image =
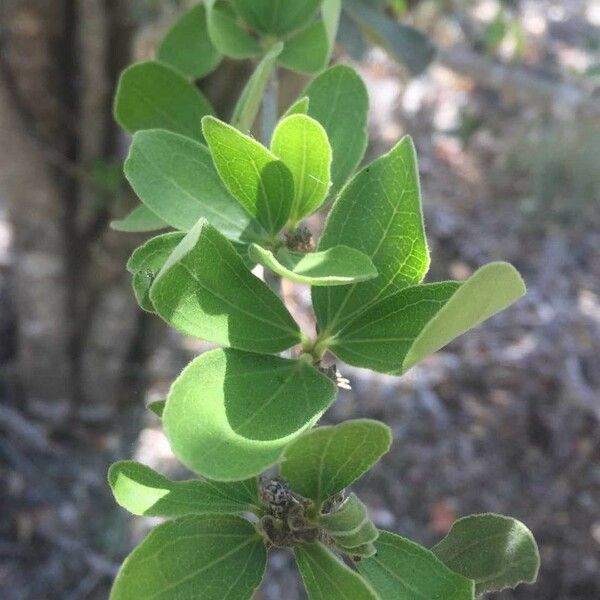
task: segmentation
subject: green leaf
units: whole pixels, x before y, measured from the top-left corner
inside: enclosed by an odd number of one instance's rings
[[[396,60],[404,63],[415,76],[425,70],[435,55],[435,48],[426,36],[415,29],[392,20],[370,6],[362,0],[344,0],[344,9],[368,35],[374,42],[380,45]]]
[[[291,251],[284,248],[280,249],[276,254],[253,243],[249,251],[252,258],[281,276],[300,283],[315,286],[326,286],[345,285],[355,282],[373,278],[377,276],[377,272],[369,258],[357,250],[343,246],[338,246],[322,252],[304,253]]]
[[[325,514],[319,515],[319,523],[333,539],[338,547],[347,553],[352,553],[352,549],[371,544],[378,538],[379,532],[369,517],[366,506],[361,502],[355,494],[351,494],[336,511]]]
[[[309,107],[309,97],[305,97],[299,99],[290,106],[284,114],[282,118],[284,118],[296,114],[307,114]]]
[[[349,555],[352,559],[357,561],[363,558],[367,558],[371,557],[375,555],[377,551],[375,545],[372,543],[365,544],[350,548],[345,548],[339,544],[336,544],[336,546],[340,551],[345,553]]]
[[[124,232],[129,232],[133,233],[154,231],[169,227],[169,225],[149,209],[145,205],[141,204],[131,211],[124,219],[114,220],[110,223],[110,227],[114,230]]]
[[[232,0],[233,5],[238,13],[249,25],[262,33],[280,35],[288,33],[305,25],[316,13],[322,0]]]
[[[205,600],[250,600],[263,579],[266,562],[266,550],[261,537],[252,524],[238,516],[226,515],[192,515],[162,524],[155,528],[129,556],[120,569],[110,595],[110,600],[172,600],[176,598],[201,598]]]
[[[329,50],[327,58],[327,63],[329,60],[335,44],[341,16],[342,4],[342,0],[323,0],[321,9],[323,21],[328,41],[328,46]]]
[[[292,174],[295,188],[290,217],[291,229],[303,218],[315,212],[324,202],[330,186],[332,153],[326,131],[317,121],[305,115],[297,114],[285,118],[279,122],[273,134],[271,145],[272,152],[288,167]]]
[[[146,407],[157,416],[162,419],[162,417],[166,403],[166,400],[158,400],[150,402]]]
[[[313,302],[320,329],[326,336],[340,330],[341,324],[358,315],[376,301],[381,300],[408,286],[420,283],[428,269],[429,259],[422,214],[418,170],[415,150],[410,138],[406,137],[387,154],[381,157],[360,171],[346,187],[336,202],[327,220],[319,246],[320,251],[342,244],[357,249],[370,257],[379,273],[378,277],[366,282],[340,288],[313,290]]]
[[[294,551],[297,564],[310,600],[380,600],[370,586],[359,574],[348,567],[321,543],[297,546]]]
[[[173,481],[158,473],[145,465],[132,461],[119,461],[109,468],[108,478],[111,489],[117,503],[133,514],[143,516],[178,517],[191,514],[235,514],[261,510],[256,478],[231,483],[195,480],[181,481]]]
[[[236,240],[265,240],[269,237],[259,224],[225,189],[216,171],[209,151],[204,145],[179,135],[164,131],[155,130],[136,133],[124,168],[127,179],[144,204],[172,227],[186,231],[192,228],[200,218],[205,218],[227,237]]]
[[[508,263],[490,263],[477,271],[464,283],[448,282],[410,287],[374,304],[364,312],[346,323],[335,335],[329,347],[335,354],[350,364],[392,374],[401,374],[430,354],[438,350],[455,338],[512,304],[525,293],[525,287],[519,273]]]
[[[373,557],[364,559],[357,563],[358,570],[371,584],[382,600],[472,600],[474,596],[474,583],[449,569],[430,551],[409,540],[383,530],[375,543],[377,554]]]
[[[523,523],[511,518],[494,514],[484,514],[465,517],[455,522],[447,536],[431,550],[452,570],[475,581],[477,595],[499,590],[509,587],[513,588],[522,583],[534,583],[537,578],[540,563],[539,552],[532,533]]]
[[[281,65],[287,68],[301,73],[312,74],[319,72],[328,64],[330,49],[328,34],[323,21],[316,21],[298,32],[286,42],[278,61]]]
[[[377,421],[361,419],[346,422],[336,426],[320,427],[303,435],[286,448],[281,468],[282,476],[288,481],[295,492],[307,498],[314,500],[317,505],[344,489],[369,470],[390,447],[392,439],[391,430],[385,425]]]
[[[228,4],[214,0],[205,0],[205,4],[207,12],[207,22],[208,30],[211,40],[214,45],[220,52],[229,57],[238,59],[247,58],[258,56],[261,52],[261,47],[258,41],[253,38],[248,32],[243,29],[230,9]]]
[[[326,130],[333,153],[331,171],[332,186],[329,197],[334,197],[352,174],[363,157],[367,146],[368,134],[367,130],[368,96],[366,88],[362,80],[352,68],[341,64],[328,69],[314,79],[301,95],[308,97],[310,102],[308,115],[318,121]]]
[[[116,92],[114,110],[116,120],[125,129],[131,133],[148,129],[163,129],[202,141],[201,121],[202,117],[214,113],[209,103],[193,84],[177,71],[166,65],[155,62],[142,62],[131,66],[122,72]]]
[[[249,132],[260,109],[267,84],[276,64],[277,59],[283,49],[283,43],[280,42],[273,45],[258,64],[243,90],[234,109],[231,122],[234,127],[245,133]]]
[[[201,78],[214,70],[221,60],[221,56],[212,43],[208,34],[206,10],[204,4],[198,4],[183,14],[168,31],[163,38],[158,49],[157,56],[158,60],[174,68],[187,77],[194,79]]]
[[[240,203],[268,232],[275,235],[284,227],[290,213],[294,191],[294,183],[292,175],[286,165],[257,141],[213,117],[207,117],[203,122],[203,130],[209,146],[215,166],[223,182],[229,191]]]
[[[171,255],[156,278],[150,292],[150,298],[156,312],[167,322],[183,333],[216,343],[254,352],[277,353],[299,343],[301,338],[299,328],[279,298],[266,284],[251,273],[229,242],[213,227],[202,219],[190,231]]]
[[[127,263],[127,268],[133,275],[133,287],[137,302],[143,310],[153,313],[154,309],[149,296],[149,292],[154,280],[169,256],[186,235],[180,232],[172,232],[155,237],[136,249]]]
[[[304,361],[292,360],[225,349],[208,352],[191,362],[172,386],[163,417],[164,428],[175,455],[191,469],[211,479],[223,481],[243,479],[260,473],[279,460],[286,445],[315,423],[322,413],[334,401],[335,389],[334,383]]]

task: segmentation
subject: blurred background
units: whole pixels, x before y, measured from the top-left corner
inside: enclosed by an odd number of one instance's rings
[[[498,511],[521,519],[536,533],[543,564],[538,585],[496,595],[496,599],[597,600],[600,595],[600,6],[599,0],[372,0],[389,18],[418,27],[439,49],[427,71],[412,77],[389,48],[366,44],[348,23],[333,60],[353,65],[367,82],[371,103],[369,160],[390,148],[406,132],[414,137],[419,154],[427,226],[433,261],[429,279],[464,278],[484,262],[501,259],[513,262],[528,281],[528,297],[474,332],[464,336],[399,379],[339,366],[354,388],[343,392],[325,419],[330,422],[352,417],[374,417],[393,426],[394,448],[356,487],[377,524],[430,546],[442,537],[456,517],[473,512]],[[127,213],[135,201],[120,172],[129,141],[111,119],[111,100],[119,70],[132,61],[150,57],[166,27],[188,2],[171,0],[0,0],[0,598],[7,600],[105,599],[120,561],[153,522],[128,516],[114,504],[104,478],[110,462],[130,456],[175,477],[187,475],[173,458],[156,417],[144,409],[145,403],[162,397],[181,368],[206,345],[176,335],[137,308],[124,265],[129,254],[144,238],[109,231],[108,222]],[[200,86],[225,118],[252,65],[226,62]],[[271,600],[304,598],[286,553],[273,553],[269,581],[256,597]],[[284,285],[287,302],[303,322],[310,324],[308,289]],[[293,100],[305,81],[285,75],[282,104]]]

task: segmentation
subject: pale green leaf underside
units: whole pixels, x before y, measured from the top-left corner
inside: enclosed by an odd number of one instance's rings
[[[315,423],[322,413],[335,399],[335,386],[330,380],[304,361],[288,360],[273,356],[257,355],[228,349],[208,352],[196,359],[184,370],[171,389],[163,416],[165,431],[176,456],[191,469],[211,479],[225,481],[243,479],[260,473],[279,460],[286,445]]]
[[[186,231],[190,230],[200,218],[205,218],[225,236],[234,240],[266,240],[268,236],[259,224],[225,189],[215,169],[209,151],[204,145],[180,135],[160,130],[139,132],[135,134],[124,169],[126,177],[136,193],[147,207],[174,228]]]
[[[382,531],[374,544],[378,553],[370,558],[364,559],[357,563],[358,570],[371,584],[382,600],[472,600],[474,596],[474,582],[450,570],[430,551],[409,540],[388,532]]]
[[[321,543],[309,544],[295,547],[295,558],[310,600],[379,600],[377,595],[370,586],[359,574],[348,567]]]
[[[212,0],[205,0],[205,4],[207,12],[207,23],[209,35],[213,44],[220,52],[229,57],[239,59],[252,57],[260,55],[261,50],[261,46],[248,32],[243,29],[228,6]]]
[[[334,426],[320,427],[305,434],[286,448],[281,470],[282,474],[289,482],[293,490],[303,496],[314,500],[317,505],[342,490],[360,477],[389,450],[392,439],[391,430],[385,425],[377,421],[362,419],[350,421]]]
[[[153,238],[134,251],[127,264],[127,268],[133,275],[132,282],[135,296],[141,308],[148,312],[155,312],[149,296],[149,292],[154,280],[169,256],[186,234],[179,232],[171,232]]]
[[[363,281],[377,276],[377,272],[370,259],[359,251],[345,246],[338,246],[322,252],[304,253],[281,249],[276,254],[255,244],[251,244],[249,252],[252,258],[281,276],[300,283],[315,286],[325,286],[346,285],[358,281]]]
[[[220,61],[221,56],[212,43],[208,35],[206,10],[204,5],[198,4],[187,11],[174,23],[164,36],[159,46],[157,53],[158,60],[169,65],[188,77],[195,79],[200,78],[214,70]]]
[[[200,220],[171,254],[150,289],[150,299],[155,310],[165,321],[183,333],[216,343],[254,352],[278,353],[300,342],[300,330],[281,300],[266,284],[251,273],[231,244],[213,227],[204,220]]]
[[[129,556],[121,567],[111,591],[110,600],[172,600],[176,598],[200,598],[207,600],[250,600],[263,579],[266,562],[266,551],[263,541],[252,524],[238,516],[224,515],[194,515],[167,522],[155,528]]]
[[[322,0],[232,0],[233,5],[240,16],[255,29],[263,33],[281,35],[292,31],[304,25],[315,15]]]
[[[111,229],[118,231],[131,233],[148,232],[168,228],[168,224],[144,205],[142,204],[134,209],[126,216],[122,219],[113,220],[110,224]]]
[[[268,231],[274,235],[282,229],[286,222],[290,213],[294,191],[294,183],[292,175],[284,163],[254,139],[242,133],[233,127],[212,117],[207,117],[202,123],[204,134],[208,143],[215,166],[223,182],[234,198]]]
[[[332,351],[349,364],[388,373],[401,374],[454,339],[510,305],[525,293],[525,287],[519,273],[508,263],[491,263],[477,270],[465,283],[447,282],[409,287],[377,303],[345,324],[336,335],[331,347]]]
[[[132,461],[123,461],[113,464],[109,470],[108,480],[115,499],[119,505],[135,515],[144,516],[177,517],[193,514],[235,514],[252,511],[260,510],[257,482],[256,478],[235,482],[218,482],[202,480],[173,481],[142,464]]]
[[[344,190],[334,205],[326,223],[319,245],[321,251],[342,244],[355,248],[370,257],[378,272],[378,277],[369,281],[342,288],[331,288],[323,290],[313,290],[313,303],[321,331],[326,335],[338,331],[343,323],[358,315],[375,302],[393,294],[404,288],[421,282],[429,267],[429,255],[424,230],[416,155],[413,143],[410,137],[406,137],[387,154],[376,160],[357,174]]]
[[[303,73],[312,74],[319,72],[325,67],[328,61],[330,48],[327,31],[323,22],[319,20],[309,25],[297,33],[286,42],[278,61],[281,65],[289,69]]]
[[[333,539],[339,549],[353,555],[353,547],[360,551],[360,547],[373,544],[378,537],[379,532],[369,517],[366,506],[361,502],[355,494],[350,494],[336,512],[319,515],[319,523]]]
[[[369,102],[366,87],[359,75],[350,67],[343,65],[337,65],[326,70],[315,78],[300,96],[309,98],[309,106],[308,115],[318,121],[326,130],[332,150],[331,182],[330,197],[334,197],[352,174],[362,159],[366,149],[368,136],[367,129],[367,117]]]
[[[283,48],[283,42],[278,42],[269,49],[256,67],[255,70],[249,79],[235,106],[231,120],[231,124],[237,129],[245,133],[249,132],[255,120],[261,106],[265,90],[270,77],[276,65],[276,61]]]
[[[522,523],[514,519],[494,514],[471,515],[456,521],[445,538],[431,550],[451,569],[475,581],[477,594],[501,590],[508,587],[515,587],[521,583],[534,583],[537,578],[540,562],[539,551],[531,531]]]
[[[212,107],[199,90],[180,73],[167,65],[151,61],[132,65],[123,72],[120,78],[115,98],[114,110],[116,119],[122,127],[131,133],[148,129],[163,129],[202,141],[201,120],[203,116],[213,113]]]
[[[289,169],[293,177],[294,187],[293,201],[290,213],[290,222],[293,227],[303,218],[315,212],[324,202],[330,186],[332,153],[325,129],[315,120],[306,115],[298,114],[283,118],[278,124],[273,134],[271,145],[271,150]]]

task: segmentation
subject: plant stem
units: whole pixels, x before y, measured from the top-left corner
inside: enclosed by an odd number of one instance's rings
[[[277,68],[275,67],[269,79],[262,102],[261,125],[261,136],[263,144],[268,147],[270,143],[272,135],[277,123],[278,117],[278,108],[279,86]]]

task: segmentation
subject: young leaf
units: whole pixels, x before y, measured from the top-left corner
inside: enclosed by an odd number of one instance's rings
[[[378,594],[381,600],[464,600],[472,600],[474,596],[474,582],[448,569],[433,553],[413,542],[394,534],[382,530],[375,544],[377,555],[362,560],[357,563],[358,570],[370,583]]]
[[[224,184],[230,192],[240,203],[266,230],[275,235],[283,228],[289,216],[294,192],[294,183],[292,175],[286,165],[258,142],[234,128],[212,117],[207,117],[202,124],[204,133],[210,149],[215,166]]]
[[[427,37],[415,29],[397,22],[387,17],[362,0],[344,0],[344,7],[347,12],[368,35],[376,43],[382,46],[394,59],[404,63],[413,74],[417,75],[426,69],[435,54],[435,49]]]
[[[299,328],[277,295],[263,282],[252,274],[229,242],[213,227],[202,219],[190,231],[169,257],[151,287],[150,298],[156,312],[167,322],[185,334],[194,336],[216,343],[254,352],[277,353],[299,343],[301,338]]]
[[[227,56],[238,59],[247,58],[258,56],[261,52],[261,47],[258,41],[253,38],[248,32],[243,29],[237,21],[236,16],[230,9],[226,3],[214,0],[205,0],[205,4],[207,12],[207,25],[210,38],[215,47],[222,53]]]
[[[372,305],[362,313],[346,322],[336,334],[329,348],[338,356],[350,364],[386,373],[401,374],[430,354],[438,350],[455,338],[512,304],[526,292],[523,281],[515,269],[507,263],[490,263],[477,271],[464,283],[448,282],[410,287]]]
[[[110,600],[172,600],[176,598],[201,598],[205,600],[250,600],[263,579],[266,562],[266,550],[262,539],[253,525],[241,517],[229,515],[192,515],[162,524],[155,528],[129,556],[121,567],[110,594]]]
[[[144,205],[142,204],[133,209],[125,218],[111,221],[110,226],[113,230],[132,233],[153,231],[168,228],[169,225]]]
[[[186,231],[191,229],[200,218],[205,218],[224,235],[233,240],[267,240],[269,236],[255,219],[225,189],[216,171],[209,151],[205,146],[183,136],[160,130],[154,130],[135,133],[124,169],[127,179],[144,204],[172,227]]]
[[[325,67],[329,59],[330,48],[328,35],[324,23],[319,20],[309,25],[297,33],[286,42],[282,52],[279,57],[278,62],[283,66],[287,68],[301,73],[312,74],[319,72]]]
[[[153,313],[154,309],[149,296],[149,292],[156,276],[170,255],[186,234],[179,232],[172,232],[155,237],[136,249],[127,263],[127,268],[133,275],[133,287],[137,302],[143,310]]]
[[[352,553],[352,548],[374,543],[378,537],[379,532],[368,516],[367,508],[358,498],[355,494],[351,494],[336,511],[320,515],[319,523],[333,539],[339,547],[348,553]]]
[[[392,439],[391,430],[385,425],[377,421],[363,419],[346,422],[336,426],[320,427],[303,435],[286,448],[281,468],[282,476],[289,481],[291,488],[300,495],[313,500],[319,505],[328,498],[341,491],[361,476],[389,450]]]
[[[484,514],[465,517],[455,522],[447,536],[432,549],[438,558],[451,569],[475,581],[477,595],[500,590],[509,587],[513,588],[522,583],[534,583],[537,578],[540,561],[538,548],[531,531],[522,523],[514,519],[494,514]]]
[[[344,190],[336,202],[327,220],[319,246],[319,250],[324,250],[341,244],[356,248],[370,257],[378,271],[378,278],[369,281],[341,288],[313,290],[313,303],[321,331],[326,335],[339,330],[343,322],[361,313],[371,304],[393,294],[403,288],[421,282],[429,267],[429,257],[424,229],[415,149],[410,138],[406,137],[387,154],[376,160],[357,174]]]
[[[366,149],[368,136],[367,129],[367,117],[369,102],[366,88],[362,80],[352,68],[341,64],[328,69],[315,78],[301,95],[308,97],[310,102],[308,115],[318,121],[326,130],[332,151],[331,182],[330,197],[334,197],[354,171],[362,159]]]
[[[348,567],[321,543],[316,543],[297,546],[294,551],[297,564],[310,600],[380,600],[370,586],[359,574]]]
[[[213,114],[212,107],[196,87],[177,71],[166,65],[155,62],[142,62],[131,66],[122,73],[116,92],[114,110],[116,120],[125,129],[131,133],[148,129],[163,129],[202,141],[201,120],[204,115]]]
[[[166,403],[166,400],[158,400],[150,402],[146,407],[157,416],[162,419],[162,417]]]
[[[191,469],[211,479],[225,481],[243,479],[260,473],[279,460],[286,445],[315,423],[322,413],[335,399],[335,386],[330,380],[304,361],[292,360],[225,349],[208,352],[191,362],[172,386],[163,417],[164,429],[176,456]]]
[[[233,5],[240,16],[251,26],[262,33],[280,35],[288,33],[303,26],[315,15],[322,0],[278,0],[274,2],[270,0],[232,0]]]
[[[292,174],[295,188],[292,207],[289,217],[292,229],[303,218],[315,212],[325,200],[330,186],[332,153],[326,132],[318,122],[305,115],[298,114],[287,117],[279,122],[273,134],[271,145],[272,152],[288,167]]]
[[[249,250],[250,256],[255,260],[283,277],[305,284],[315,286],[325,286],[344,285],[377,277],[377,271],[369,258],[357,250],[344,246],[338,246],[322,252],[305,253],[295,252],[282,248],[275,255],[270,251],[253,243]]]
[[[213,71],[221,60],[221,56],[212,43],[208,34],[206,10],[204,4],[198,4],[183,14],[166,33],[161,42],[157,52],[157,57],[159,61],[169,65],[187,77],[194,79],[198,79]]]
[[[132,461],[119,461],[109,468],[108,478],[111,489],[117,503],[133,514],[143,516],[178,517],[191,514],[236,514],[261,510],[256,478],[231,483],[217,482],[203,480],[173,481],[142,464]]]
[[[291,105],[284,114],[282,118],[284,118],[296,114],[307,114],[309,107],[309,97],[303,97],[298,100]]]
[[[265,90],[270,77],[276,65],[277,57],[282,53],[284,43],[280,42],[273,45],[266,53],[253,72],[237,102],[233,112],[231,122],[234,127],[245,133],[249,132],[255,120],[261,106]]]

